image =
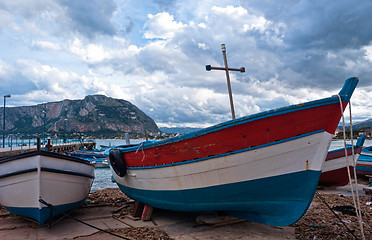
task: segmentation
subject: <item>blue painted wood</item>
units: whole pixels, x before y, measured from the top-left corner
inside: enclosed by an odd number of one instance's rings
[[[292,224],[298,220],[307,210],[315,193],[318,182],[313,180],[319,178],[321,171],[304,171],[284,175],[249,181],[202,188],[172,191],[161,191],[134,189],[118,184],[120,189],[130,197],[153,207],[181,211],[195,212],[200,211],[226,211],[230,215],[249,220],[276,226],[284,226]]]

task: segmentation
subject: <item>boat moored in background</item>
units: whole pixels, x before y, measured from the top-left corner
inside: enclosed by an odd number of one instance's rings
[[[372,146],[370,146],[362,149],[360,156],[357,163],[356,170],[357,174],[360,175],[366,176],[367,175],[372,176]]]
[[[358,138],[356,145],[354,147],[354,159],[353,156],[353,150],[351,145],[346,147],[347,151],[345,153],[345,148],[341,148],[330,151],[328,153],[324,163],[322,167],[322,172],[319,181],[319,185],[324,186],[346,186],[349,182],[349,176],[348,169],[349,167],[350,177],[354,177],[354,167],[359,157],[363,147],[366,137],[367,136],[363,135]]]

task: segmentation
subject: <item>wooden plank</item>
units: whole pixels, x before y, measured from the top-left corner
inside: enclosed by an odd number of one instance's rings
[[[149,206],[150,205],[145,205],[142,213],[141,220],[144,221],[150,221],[152,216],[153,211],[153,207]]]
[[[133,217],[137,217],[140,218],[142,215],[143,210],[145,206],[144,204],[138,201],[136,201],[133,206],[133,208],[131,214]]]

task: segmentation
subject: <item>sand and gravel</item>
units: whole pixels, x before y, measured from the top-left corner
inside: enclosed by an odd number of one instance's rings
[[[316,194],[309,209],[303,217],[297,222],[288,228],[294,228],[294,236],[287,235],[289,239],[356,239],[346,228],[334,214],[336,214],[341,220],[353,233],[358,239],[362,239],[358,221],[353,208],[353,202],[352,197],[341,194],[327,193],[329,192],[319,190],[320,196]],[[116,219],[124,219],[131,212],[133,205],[133,200],[130,199],[117,188],[109,188],[92,192],[87,199],[87,203],[82,208],[114,207],[116,210],[111,213]],[[110,229],[109,231],[131,239],[157,239],[165,240],[172,239],[165,230],[157,227],[127,227],[125,228]],[[363,217],[365,239],[372,239],[372,193],[368,191],[366,195],[360,196],[360,204]],[[102,232],[98,232],[88,236],[81,236],[73,239],[119,239]],[[5,218],[9,217],[9,213],[0,204],[0,218]],[[322,197],[333,211],[333,213],[321,199]],[[251,239],[248,235],[239,239]],[[364,178],[363,184],[368,184]],[[202,237],[196,238],[192,239],[203,239]],[[214,239],[212,236],[207,239]],[[261,236],[263,240],[266,236]],[[188,238],[179,238],[183,240]],[[269,239],[276,239],[271,237]]]

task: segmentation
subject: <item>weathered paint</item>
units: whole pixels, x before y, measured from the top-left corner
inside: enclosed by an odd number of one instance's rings
[[[332,138],[341,116],[341,112],[346,106],[358,82],[358,78],[349,78],[340,92],[342,107],[340,105],[338,96],[268,111],[229,121],[198,131],[181,136],[155,142],[145,142],[135,147],[120,149],[129,173],[121,178],[112,171],[115,180],[123,192],[135,199],[155,207],[184,211],[225,211],[233,215],[255,221],[273,225],[288,225],[298,220],[306,211],[313,198],[323,163]]]

